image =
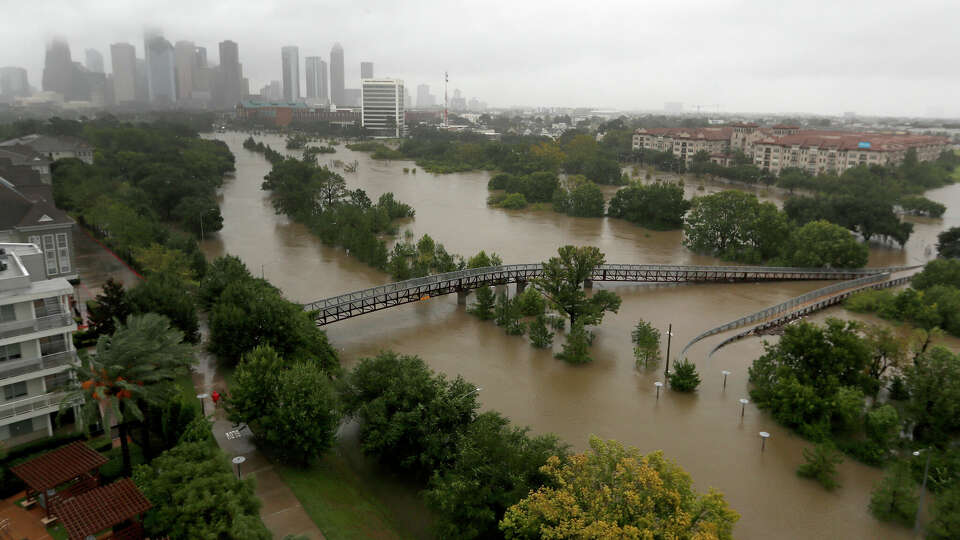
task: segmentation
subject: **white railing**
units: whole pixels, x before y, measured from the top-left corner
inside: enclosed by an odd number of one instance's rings
[[[76,363],[77,355],[76,351],[72,350],[30,359],[0,362],[0,380],[14,377],[39,371]]]
[[[3,420],[14,417],[45,409],[55,408],[59,409],[64,399],[65,395],[60,392],[55,392],[6,403],[0,405],[0,420]],[[81,401],[78,397],[68,402],[68,405],[78,405]]]
[[[0,323],[0,339],[4,339],[49,329],[66,327],[71,326],[74,322],[72,316],[68,313],[59,314],[32,319],[13,321],[4,323]]]

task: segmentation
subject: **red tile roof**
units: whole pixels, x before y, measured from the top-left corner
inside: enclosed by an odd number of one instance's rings
[[[879,133],[869,133],[816,130],[805,130],[797,133],[778,137],[769,137],[759,140],[754,144],[770,144],[780,146],[790,146],[813,147],[840,150],[898,151],[913,147],[949,143],[948,139],[934,136]],[[870,143],[870,148],[861,148],[859,143]]]
[[[726,126],[721,127],[681,128],[660,128],[640,129],[636,130],[636,134],[645,135],[662,136],[682,139],[711,140],[717,141],[730,139],[732,134],[732,127]]]
[[[96,488],[73,498],[54,503],[54,513],[63,523],[71,540],[80,540],[137,516],[147,511],[152,505],[129,478],[124,478],[109,485]]]
[[[108,461],[106,457],[92,449],[81,441],[76,441],[9,469],[34,490],[43,492],[73,479],[85,473],[96,470]]]

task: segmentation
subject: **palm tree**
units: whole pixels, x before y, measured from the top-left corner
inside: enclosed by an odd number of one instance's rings
[[[131,467],[128,440],[128,423],[134,420],[141,421],[145,418],[140,405],[162,405],[175,391],[172,381],[193,363],[193,346],[182,342],[184,334],[171,326],[167,317],[152,313],[141,315],[130,315],[124,325],[119,324],[113,335],[100,335],[93,356],[80,350],[80,364],[73,368],[74,378],[64,404],[79,396],[83,399],[79,420],[85,433],[90,424],[102,419],[105,430],[109,430],[113,419],[117,420],[122,451],[124,476],[131,476]]]

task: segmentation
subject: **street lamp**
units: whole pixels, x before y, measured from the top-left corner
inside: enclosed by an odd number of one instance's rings
[[[731,371],[727,370],[722,370],[723,380],[723,390],[725,390],[727,381],[727,377],[731,374]]]
[[[915,533],[919,534],[921,526],[921,522],[920,520],[924,501],[929,468],[931,455],[930,448],[926,448],[924,449],[912,452],[915,457],[919,456],[921,452],[926,452],[927,456],[921,490],[921,495],[919,500],[917,513],[915,519]]]
[[[663,387],[664,383],[660,381],[656,381],[654,384],[656,388],[656,396],[657,402],[659,399],[660,389]]]
[[[475,387],[471,390],[452,399],[457,400],[458,400],[468,396],[476,393],[482,390],[482,387]]]
[[[739,402],[741,405],[741,420],[743,419],[745,411],[745,405],[749,403],[749,400],[745,398],[741,398],[740,397]]]
[[[232,463],[236,465],[236,471],[238,480],[242,479],[241,478],[241,474],[240,470],[241,464],[245,462],[245,456],[237,456],[231,459]]]
[[[205,399],[209,398],[209,394],[205,393],[201,393],[196,396],[200,401],[201,404],[202,416],[205,417]]]
[[[762,431],[758,433],[762,441],[761,453],[765,450],[765,444],[766,440],[770,437],[770,433]]]
[[[667,338],[668,336],[667,356],[666,354],[665,370],[664,374],[666,378],[669,374],[670,353],[671,343],[671,339],[673,335],[672,330],[672,323],[670,323],[668,327]]]

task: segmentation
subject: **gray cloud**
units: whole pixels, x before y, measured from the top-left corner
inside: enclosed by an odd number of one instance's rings
[[[136,45],[141,56],[143,27],[158,26],[171,41],[186,39],[208,47],[211,59],[216,59],[216,42],[227,38],[239,42],[241,59],[253,90],[280,76],[280,46],[299,45],[302,57],[317,55],[327,57],[332,43],[339,41],[345,49],[348,86],[357,86],[361,59],[375,62],[377,75],[402,77],[410,88],[426,82],[439,94],[443,70],[450,71],[451,85],[494,105],[594,106],[627,109],[659,109],[665,100],[724,111],[801,111],[835,113],[847,110],[878,114],[921,115],[931,106],[959,116],[960,75],[956,69],[960,40],[955,24],[960,18],[960,4],[948,1],[794,1],[790,0],[644,1],[392,1],[330,2],[242,0],[37,0],[29,3],[0,0],[0,11],[6,15],[0,37],[0,65],[26,66],[32,84],[39,86],[45,42],[56,34],[68,39],[76,61],[89,46],[101,50],[109,63],[109,43],[127,41]]]

